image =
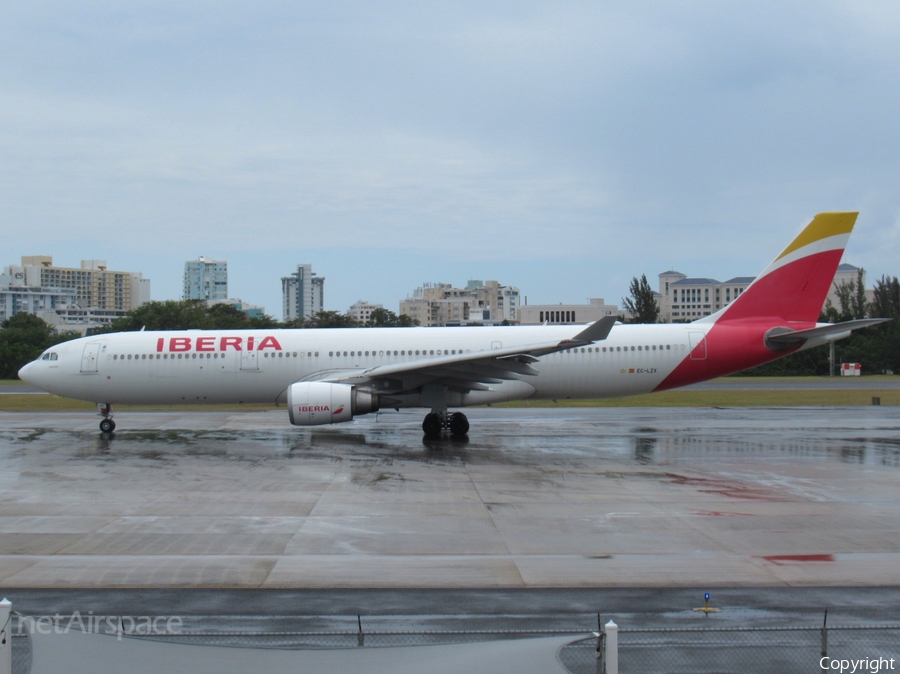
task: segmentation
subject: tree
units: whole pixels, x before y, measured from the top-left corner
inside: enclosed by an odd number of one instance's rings
[[[656,323],[659,318],[660,310],[653,291],[647,279],[646,274],[642,274],[641,278],[633,277],[630,287],[630,298],[623,298],[623,305],[628,313],[632,316],[631,323]]]
[[[371,312],[369,319],[365,324],[366,327],[411,327],[419,325],[418,321],[413,319],[405,314],[398,315],[391,311],[383,308],[377,308]]]
[[[18,369],[39,357],[42,352],[53,345],[79,337],[80,333],[73,331],[65,331],[57,334],[52,326],[33,314],[18,313],[2,322],[0,329],[0,378],[9,379],[17,378]]]
[[[865,318],[868,314],[868,301],[865,295],[864,278],[864,269],[860,268],[856,280],[846,281],[834,285],[839,307],[834,307],[829,299],[826,303],[824,316],[828,322],[837,322]]]
[[[115,320],[104,332],[138,331],[142,329],[151,330],[220,329],[262,329],[279,327],[279,323],[269,316],[253,317],[231,305],[222,303],[209,306],[202,300],[168,300],[147,302],[130,311],[123,317]]]
[[[869,306],[869,316],[875,318],[891,318],[895,319],[900,318],[900,281],[895,277],[882,276],[880,280],[876,282],[873,295],[873,300]]]
[[[299,327],[314,328],[331,328],[358,327],[358,322],[346,314],[335,311],[320,311],[304,321]]]
[[[398,323],[398,316],[392,311],[382,308],[375,308],[370,314],[369,318],[364,325],[367,327],[396,327]]]

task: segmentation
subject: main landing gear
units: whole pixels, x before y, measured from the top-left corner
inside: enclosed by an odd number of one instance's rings
[[[103,417],[99,425],[101,432],[105,434],[110,434],[115,430],[116,426],[115,422],[112,419],[112,408],[111,404],[99,403],[97,405],[99,415]]]
[[[439,436],[444,429],[448,429],[453,436],[464,436],[468,433],[470,426],[466,416],[460,412],[456,412],[448,415],[437,412],[430,412],[425,418],[422,425],[422,429],[426,436],[433,437]]]

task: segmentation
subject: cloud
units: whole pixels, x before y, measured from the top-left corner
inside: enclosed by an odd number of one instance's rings
[[[541,3],[266,3],[33,3],[0,9],[0,85],[5,94],[0,116],[0,202],[10,250],[31,249],[35,238],[91,250],[99,230],[113,252],[135,245],[187,258],[216,245],[223,255],[296,249],[306,262],[314,250],[341,247],[469,260],[582,260],[603,255],[611,285],[638,273],[691,264],[700,275],[752,274],[795,229],[819,210],[857,208],[864,212],[852,246],[889,272],[890,258],[883,250],[897,219],[898,97],[900,14],[892,3],[807,2],[736,5],[713,2]],[[579,280],[549,273],[534,280],[567,295]],[[618,285],[603,292],[609,298],[623,295]],[[640,245],[637,261],[621,253]]]

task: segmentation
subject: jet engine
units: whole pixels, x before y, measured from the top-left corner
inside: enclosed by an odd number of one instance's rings
[[[287,389],[287,401],[291,424],[299,426],[319,425],[337,423],[351,420],[354,416],[379,410],[378,396],[358,389],[351,385],[322,382],[296,382]]]

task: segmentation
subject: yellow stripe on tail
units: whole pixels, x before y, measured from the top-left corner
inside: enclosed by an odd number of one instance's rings
[[[852,231],[859,212],[829,212],[817,214],[810,223],[776,259],[776,261],[805,246],[826,238],[843,234],[848,234]]]

